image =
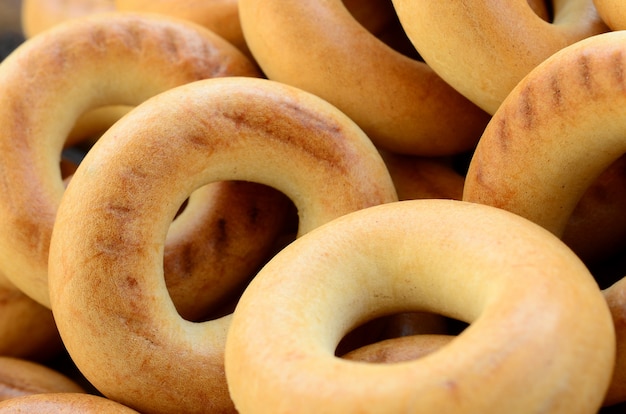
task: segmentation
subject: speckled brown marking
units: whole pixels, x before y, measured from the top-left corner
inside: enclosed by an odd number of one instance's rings
[[[88,32],[88,38],[87,42],[90,47],[99,50],[106,50],[108,41],[108,36],[105,32],[105,28],[94,25],[93,29]]]
[[[508,145],[511,138],[511,130],[506,116],[502,116],[497,119],[494,125],[495,131],[493,134],[498,141],[500,148],[502,152],[508,152]]]
[[[522,126],[526,131],[532,129],[534,121],[536,116],[534,104],[535,104],[534,87],[529,83],[527,83],[524,88],[520,91],[519,98],[518,114],[521,116]]]
[[[590,65],[590,58],[585,54],[581,54],[577,62],[581,81],[581,85],[585,87],[589,92],[593,89],[591,76],[592,76]]]
[[[561,77],[558,72],[552,74],[550,81],[550,88],[552,92],[552,105],[555,110],[559,110],[563,103],[563,99],[561,87]]]
[[[346,165],[351,162],[344,157],[348,152],[336,148],[344,145],[343,130],[338,124],[329,122],[313,112],[307,110],[296,102],[284,101],[274,101],[271,113],[259,115],[255,106],[259,103],[251,100],[251,108],[241,107],[225,112],[223,116],[237,125],[237,128],[244,128],[261,131],[270,139],[284,143],[296,148],[301,152],[307,153],[310,157],[321,161],[344,172],[348,169]]]
[[[121,26],[122,32],[121,38],[124,45],[125,49],[137,52],[142,49],[142,43],[143,31],[136,25],[132,24],[132,25]]]
[[[219,247],[228,245],[229,238],[227,228],[227,220],[221,217],[216,224],[215,243]],[[222,248],[219,250],[223,250],[226,248]]]

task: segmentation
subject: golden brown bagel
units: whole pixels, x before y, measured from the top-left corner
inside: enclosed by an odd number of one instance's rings
[[[623,132],[626,128],[626,95],[622,92],[625,86],[622,68],[626,66],[626,57],[623,52],[626,44],[626,32],[614,31],[589,38],[562,49],[538,66],[513,90],[493,117],[480,141],[470,164],[464,188],[464,200],[495,206],[515,213],[537,223],[560,237],[578,202],[594,181],[626,152],[626,143]],[[622,384],[626,381],[626,357],[618,354],[615,379],[606,401],[625,401],[626,397]],[[618,344],[618,352],[626,351],[624,344]],[[620,323],[615,326],[619,333],[625,327]],[[625,335],[618,333],[618,340]]]
[[[27,395],[0,402],[0,411],[4,414],[18,414],[27,413],[50,414],[140,414],[136,411],[116,402],[100,396],[82,393],[69,393],[61,392],[59,393],[50,393]]]
[[[608,30],[593,5],[593,0],[553,0],[554,19],[549,22],[538,16],[526,0],[515,0],[507,2],[505,7],[499,0],[483,1],[438,1],[392,0],[398,15],[409,37],[425,61],[443,79],[462,94],[492,115],[514,86],[534,67],[556,51],[579,40]]]
[[[27,395],[47,393],[63,392],[72,393],[86,393],[85,389],[75,381],[60,372],[40,363],[20,358],[0,356],[0,401]]]
[[[340,0],[323,1],[305,0],[239,0],[239,12],[244,35],[254,57],[268,78],[295,86],[311,92],[330,102],[351,117],[368,135],[377,147],[396,152],[423,155],[447,155],[473,148],[488,119],[486,114],[468,101],[446,83],[426,64],[398,53],[378,39],[357,22]]]
[[[174,88],[140,104],[103,135],[81,163],[61,201],[51,243],[49,284],[52,309],[68,352],[86,378],[103,394],[143,412],[233,412],[223,373],[223,349],[230,316],[194,324],[183,320],[173,308],[163,281],[163,250],[169,223],[186,197],[196,188],[212,181],[229,180],[253,181],[271,186],[287,195],[298,210],[300,235],[345,213],[398,199],[384,163],[369,139],[346,115],[318,97],[295,88],[265,79],[231,77],[205,80]]]
[[[592,413],[600,407],[611,376],[615,349],[613,325],[606,302],[588,269],[558,238],[536,224],[506,211],[487,206],[453,200],[413,200],[375,206],[339,218],[299,238],[276,255],[247,287],[234,312],[226,343],[225,366],[231,396],[239,413],[390,413],[413,412],[436,413]],[[449,316],[471,324],[460,335],[438,351],[416,360],[397,364],[366,364],[338,358],[334,355],[336,344],[347,331],[365,320],[404,310],[423,310]]]
[[[611,30],[622,30],[626,29],[626,4],[620,0],[593,0],[595,6],[600,16]]]
[[[21,0],[21,22],[23,34],[27,38],[32,37],[70,19],[78,18],[98,13],[106,13],[115,11],[115,7],[114,0]]]
[[[3,196],[0,200],[0,271],[21,290],[45,306],[49,306],[47,287],[48,247],[57,207],[65,189],[59,173],[59,160],[66,138],[78,118],[90,109],[113,104],[133,106],[149,97],[175,86],[205,78],[236,75],[245,76],[259,76],[258,70],[245,56],[230,44],[206,29],[192,23],[156,15],[111,13],[71,20],[27,41],[0,65],[0,141],[2,188]]]

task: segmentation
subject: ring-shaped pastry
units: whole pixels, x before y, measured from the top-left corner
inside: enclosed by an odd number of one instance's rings
[[[626,107],[626,79],[623,74],[626,63],[626,32],[614,31],[582,40],[559,51],[538,66],[514,89],[494,115],[474,153],[466,177],[463,199],[504,209],[531,220],[561,237],[567,223],[580,199],[597,177],[625,153]],[[607,401],[625,401],[626,394],[626,344],[618,344],[618,365],[615,370],[615,378],[607,396]],[[616,330],[623,330],[623,324],[617,323]]]
[[[613,30],[622,30],[626,29],[626,4],[619,0],[593,0],[594,4],[601,18],[602,18],[609,28]]]
[[[606,302],[587,268],[558,238],[528,220],[497,208],[454,200],[414,200],[380,205],[344,216],[301,237],[274,256],[247,287],[235,309],[226,342],[225,367],[231,396],[239,413],[385,413],[430,412],[454,413],[507,412],[591,413],[600,407],[611,377],[615,349],[613,325]],[[464,331],[441,349],[414,361],[392,364],[367,364],[338,358],[333,354],[339,341],[355,324],[404,309],[434,312],[470,323]]]
[[[413,44],[428,65],[449,84],[488,113],[493,114],[511,90],[531,69],[558,50],[579,40],[608,30],[595,8],[592,0],[553,0],[554,19],[550,22],[543,19],[532,9],[527,0],[515,0],[502,3],[498,0],[482,1],[436,1],[392,0],[399,18]]]
[[[394,152],[429,156],[450,154],[465,151],[474,147],[488,120],[488,115],[467,100],[445,82],[426,64],[396,52],[359,24],[340,0],[325,1],[307,0],[239,0],[239,13],[244,35],[252,54],[268,78],[298,87],[313,93],[332,103],[349,116],[367,133],[376,146]]]
[[[0,272],[21,290],[41,304],[49,307],[47,282],[48,248],[57,209],[65,189],[59,170],[59,161],[67,137],[79,117],[91,109],[113,104],[133,106],[154,95],[176,86],[205,78],[225,76],[260,76],[257,68],[231,44],[199,25],[162,16],[140,14],[110,13],[71,20],[25,42],[0,65],[0,141],[2,188],[3,196],[0,200],[1,231],[0,236]]]
[[[258,182],[276,188],[292,200],[299,214],[299,236],[339,216],[370,206],[398,200],[384,162],[367,136],[347,116],[322,99],[298,89],[265,79],[231,77],[205,80],[177,87],[145,101],[114,125],[98,141],[79,166],[61,202],[51,242],[49,286],[53,313],[66,348],[81,372],[103,394],[143,412],[229,412],[233,410],[223,371],[223,353],[230,315],[196,324],[182,319],[174,309],[163,280],[163,249],[169,225],[181,204],[193,190],[212,181],[237,180]]]

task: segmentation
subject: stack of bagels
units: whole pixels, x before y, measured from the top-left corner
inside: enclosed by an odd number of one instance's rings
[[[22,0],[21,25],[25,39],[0,65],[0,413],[457,413],[610,413],[626,409],[626,156],[626,4],[618,0],[510,0],[505,7],[499,1],[353,0]]]

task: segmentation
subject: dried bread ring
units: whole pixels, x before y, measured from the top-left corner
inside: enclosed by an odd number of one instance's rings
[[[26,38],[32,37],[70,19],[79,18],[99,13],[106,13],[115,11],[115,7],[114,0],[21,0],[21,24],[23,33]]]
[[[556,53],[534,69],[510,94],[492,119],[479,143],[470,164],[466,178],[463,200],[491,205],[513,212],[538,224],[561,237],[568,221],[581,197],[594,181],[626,152],[626,143],[623,132],[626,128],[626,96],[622,92],[626,85],[622,71],[626,64],[626,32],[614,31],[582,40]],[[615,370],[614,386],[621,388],[626,379],[626,356],[618,355],[618,362],[623,361]],[[618,390],[610,388],[606,401],[626,400],[626,389]],[[626,351],[625,344],[618,344],[618,354]],[[624,330],[622,324],[615,324],[618,331]]]
[[[473,148],[488,119],[487,115],[464,98],[446,83],[426,64],[398,53],[378,39],[357,22],[340,0],[327,1],[277,0],[271,1],[239,0],[239,12],[244,35],[254,57],[268,78],[295,86],[316,94],[336,106],[354,120],[368,135],[377,147],[396,152],[430,156],[451,154]]]
[[[615,348],[613,327],[608,307],[593,278],[582,262],[556,237],[530,221],[500,209],[456,200],[411,200],[377,206],[343,216],[301,237],[282,250],[261,270],[242,295],[234,312],[226,343],[225,368],[231,396],[239,413],[361,413],[440,412],[453,413],[508,412],[590,413],[599,408],[611,377]],[[469,323],[468,327],[446,346],[418,360],[394,364],[365,364],[334,357],[335,346],[346,332],[363,321],[403,310],[422,310],[438,313]]]
[[[5,414],[19,414],[27,412],[42,414],[139,414],[137,411],[109,399],[96,395],[81,393],[58,392],[54,393],[45,393],[22,396],[0,402],[0,411]]]
[[[609,28],[613,30],[622,30],[626,29],[626,4],[620,0],[593,0],[595,6],[601,18],[602,18]]]
[[[556,51],[579,40],[608,30],[594,7],[592,0],[557,0],[553,2],[554,18],[550,23],[537,15],[526,0],[508,1],[505,7],[497,1],[422,1],[392,0],[404,29],[420,54],[433,70],[457,90],[487,112],[493,114],[507,95],[522,78],[534,67]]]
[[[0,356],[0,401],[27,395],[46,393],[62,392],[73,393],[86,393],[85,389],[75,381],[61,372],[40,363],[25,359],[5,356]]]
[[[208,30],[192,23],[156,15],[111,13],[96,15],[68,21],[24,43],[0,65],[0,149],[2,156],[0,171],[4,196],[0,200],[2,227],[0,234],[0,272],[21,290],[44,306],[49,306],[47,283],[48,247],[57,208],[64,191],[64,185],[59,172],[59,160],[66,138],[79,117],[90,109],[113,104],[133,106],[149,97],[175,86],[205,78],[224,76],[260,76],[257,68],[233,46]]]
[[[184,320],[174,311],[163,282],[163,247],[170,220],[191,191],[212,181],[239,180],[258,182],[275,188],[290,197],[299,213],[298,235],[304,234],[326,222],[352,211],[397,200],[395,189],[380,155],[365,134],[344,114],[320,98],[287,85],[263,79],[229,77],[199,81],[170,90],[140,104],[105,133],[83,160],[61,202],[51,242],[49,283],[52,306],[61,336],[71,357],[86,378],[104,395],[145,412],[229,412],[233,410],[223,374],[223,350],[230,316],[195,324]]]

